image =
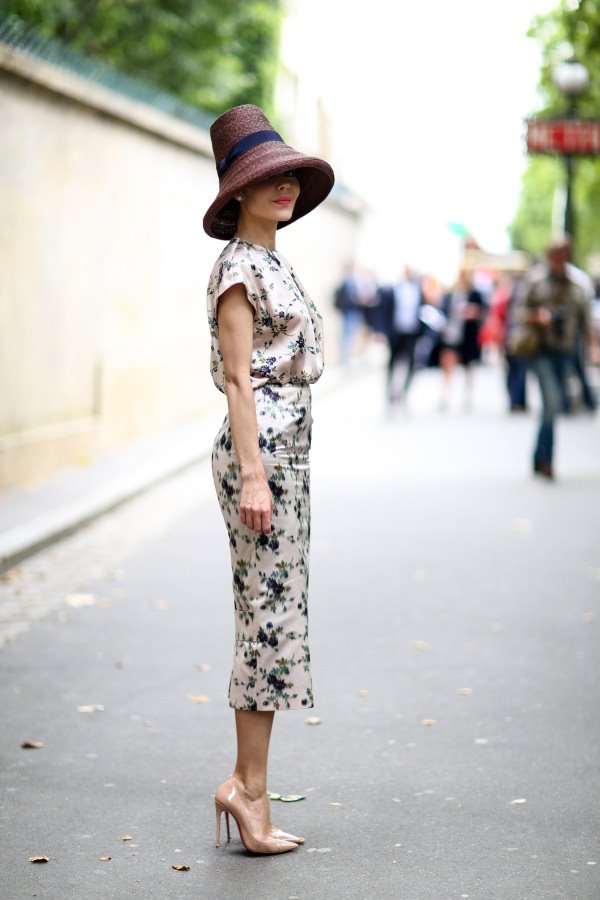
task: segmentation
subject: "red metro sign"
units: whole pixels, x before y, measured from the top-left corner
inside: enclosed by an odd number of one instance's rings
[[[600,120],[582,119],[528,119],[527,124],[527,150],[531,153],[558,153],[564,155],[595,155],[600,154]]]

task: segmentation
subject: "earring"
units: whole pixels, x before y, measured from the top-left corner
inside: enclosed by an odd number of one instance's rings
[[[242,196],[240,195],[235,195],[234,199],[241,203],[242,200]]]

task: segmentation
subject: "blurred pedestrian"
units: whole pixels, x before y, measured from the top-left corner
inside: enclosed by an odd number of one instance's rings
[[[409,265],[405,265],[401,276],[386,295],[389,322],[388,333],[388,358],[386,384],[386,397],[390,403],[406,400],[415,368],[415,352],[418,339],[422,331],[420,313],[425,300],[420,280]],[[405,370],[403,379],[399,390],[395,385],[396,370],[400,362],[404,362]]]
[[[578,383],[581,403],[588,411],[593,412],[597,409],[597,399],[589,380],[587,372],[589,359],[588,346],[585,336],[580,331],[577,336],[575,351],[572,360],[572,368]],[[583,270],[572,262],[572,241],[568,235],[563,235],[562,240],[568,252],[567,273],[571,278],[583,288],[589,308],[590,319],[592,317],[595,298],[595,286],[591,277]],[[571,399],[568,392],[566,398],[567,411],[571,410]]]
[[[334,305],[341,315],[342,321],[340,340],[340,359],[341,363],[347,363],[353,351],[357,335],[363,322],[363,312],[359,300],[359,288],[355,264],[349,261],[346,265],[343,276],[334,293]]]
[[[442,395],[439,408],[446,409],[449,405],[454,372],[458,365],[464,369],[464,407],[469,408],[471,404],[473,377],[473,365],[481,359],[481,349],[479,341],[479,331],[484,313],[484,304],[481,292],[474,287],[470,272],[463,267],[452,289],[445,294],[442,300],[442,311],[447,319],[441,335],[439,354],[439,361],[442,371]]]
[[[516,311],[519,307],[519,300],[525,284],[525,279],[522,275],[514,280],[506,311],[506,323],[504,339],[504,348],[506,363],[506,384],[509,401],[509,409],[511,413],[519,413],[528,411],[527,394],[527,383],[528,365],[526,360],[513,352],[511,345],[511,339],[515,329],[518,325],[516,318]]]
[[[550,243],[547,249],[545,265],[529,279],[519,304],[519,320],[530,333],[530,339],[536,344],[530,364],[539,381],[542,403],[541,418],[533,455],[533,468],[535,473],[549,479],[554,477],[553,459],[554,453],[555,419],[565,408],[566,384],[573,356],[577,349],[578,334],[591,340],[590,311],[584,288],[574,280],[568,269],[569,250],[564,241],[560,239]]]
[[[212,237],[228,241],[215,264],[208,284],[207,302],[211,344],[211,371],[216,387],[226,395],[228,412],[213,447],[213,472],[217,494],[229,536],[236,621],[235,652],[228,699],[235,711],[237,758],[234,771],[215,792],[218,847],[222,814],[234,816],[245,848],[257,853],[279,853],[294,850],[304,840],[272,827],[267,786],[268,751],[275,710],[312,708],[313,703],[307,630],[307,600],[310,517],[309,498],[309,456],[311,425],[310,385],[320,377],[323,367],[322,319],[290,265],[276,249],[276,231],[311,211],[328,196],[334,181],[333,169],[323,160],[303,155],[285,144],[258,106],[244,105],[226,111],[211,126],[211,139],[219,176],[219,193],[204,216],[204,230]]]

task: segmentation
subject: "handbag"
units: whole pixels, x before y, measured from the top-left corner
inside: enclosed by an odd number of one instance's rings
[[[524,324],[516,327],[508,339],[508,348],[510,353],[518,358],[529,359],[538,355],[542,348],[542,336],[539,327],[532,325]]]

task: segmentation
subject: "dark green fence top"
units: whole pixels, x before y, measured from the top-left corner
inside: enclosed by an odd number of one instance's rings
[[[214,116],[204,110],[183,103],[173,95],[153,87],[138,79],[122,73],[102,61],[86,55],[58,40],[44,37],[17,16],[0,15],[0,44],[37,58],[105,88],[116,92],[138,102],[143,103],[205,131],[209,129]]]

